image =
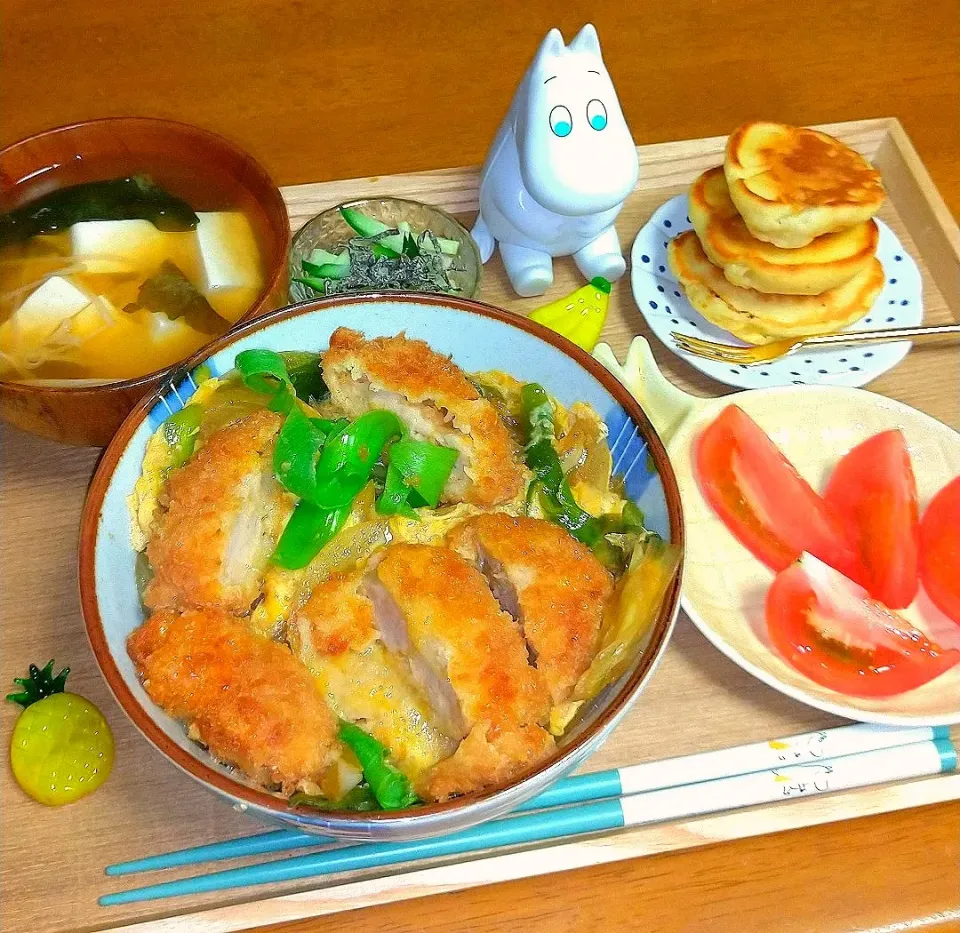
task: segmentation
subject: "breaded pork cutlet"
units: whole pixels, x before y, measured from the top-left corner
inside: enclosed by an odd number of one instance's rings
[[[168,609],[154,614],[128,637],[127,650],[150,697],[167,713],[185,723],[191,736],[206,745],[217,759],[240,768],[255,781],[267,787],[278,785],[288,794],[300,786],[318,785],[339,748],[336,738],[337,723],[309,670],[295,658],[286,646],[253,634],[244,622],[224,612],[212,609],[177,612]]]
[[[567,700],[579,676],[586,670],[595,655],[604,608],[612,593],[613,579],[592,552],[558,525],[537,519],[487,513],[471,519],[452,531],[448,544],[480,567],[500,604],[519,624],[532,660],[545,681],[555,704]]]
[[[405,655],[436,709],[444,707],[446,720],[456,719],[464,738],[454,755],[435,766],[423,785],[428,798],[442,799],[510,781],[542,761],[555,748],[551,737],[542,726],[549,717],[550,696],[541,674],[528,664],[527,649],[512,619],[501,610],[479,571],[448,548],[399,543],[386,549],[375,569],[368,575],[365,590],[374,603],[377,624],[387,647]]]
[[[318,679],[326,699],[336,714],[359,725],[390,749],[393,762],[414,780],[455,750],[462,735],[457,724],[444,723],[410,673],[406,659],[387,650],[375,625],[373,604],[362,591],[364,570],[335,574],[315,588],[307,601],[287,624],[287,635],[292,649]]]
[[[146,550],[154,576],[145,590],[144,601],[149,609],[172,607],[215,607],[237,614],[246,613],[261,591],[265,567],[293,507],[294,500],[275,480],[272,463],[273,445],[283,419],[273,412],[259,411],[214,433],[187,464],[171,474],[166,491],[167,507]]]
[[[482,398],[463,372],[447,357],[432,350],[425,342],[400,336],[367,339],[353,330],[340,328],[332,334],[329,348],[323,356],[323,374],[334,402],[354,418],[372,408],[392,411],[408,425],[413,438],[455,448],[460,454],[440,501],[451,503],[465,501],[485,508],[515,499],[522,492],[525,476],[519,461],[519,452],[491,402]]]

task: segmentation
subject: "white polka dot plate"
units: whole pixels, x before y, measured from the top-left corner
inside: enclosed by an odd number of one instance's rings
[[[687,212],[688,198],[684,193],[663,204],[638,233],[631,252],[631,279],[634,298],[651,329],[668,348],[705,374],[725,384],[745,389],[798,384],[819,384],[861,387],[900,363],[912,347],[909,341],[853,347],[815,348],[761,365],[737,366],[707,360],[678,350],[670,336],[672,331],[737,346],[746,345],[709,322],[690,306],[667,263],[667,246],[671,238],[692,228]],[[848,330],[852,331],[918,326],[923,322],[922,281],[918,267],[888,225],[878,220],[880,233],[877,254],[885,273],[885,284],[871,311]]]

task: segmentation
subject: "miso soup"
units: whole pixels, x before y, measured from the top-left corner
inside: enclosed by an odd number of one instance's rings
[[[231,327],[258,300],[265,278],[263,255],[252,222],[240,205],[225,204],[223,197],[200,196],[194,204],[177,197],[145,176],[131,175],[61,188],[0,215],[0,380],[23,382],[106,381],[139,377],[176,363]]]

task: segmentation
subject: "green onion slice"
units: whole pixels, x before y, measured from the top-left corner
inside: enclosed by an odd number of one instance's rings
[[[307,501],[314,501],[317,484],[317,466],[327,434],[321,419],[311,419],[298,409],[292,409],[286,418],[279,432],[274,449],[273,462],[274,472],[279,482],[291,493]]]
[[[342,528],[349,514],[350,504],[331,510],[327,510],[319,508],[307,501],[301,499],[286,525],[271,559],[273,563],[285,569],[294,570],[307,566],[320,551]]]
[[[321,796],[308,794],[300,792],[293,794],[289,799],[290,804],[294,806],[300,805],[323,810],[339,811],[348,810],[363,812],[381,809],[368,784],[364,782],[353,788],[337,801],[333,801]]]
[[[378,501],[377,508],[381,514],[396,514],[413,515],[413,506],[425,505],[435,509],[438,504],[440,497],[458,458],[457,450],[425,442],[405,439],[396,442],[389,448],[389,465],[383,494]]]
[[[334,508],[350,502],[369,480],[376,462],[387,443],[405,434],[405,427],[396,415],[389,412],[375,410],[366,413],[328,438],[317,464],[317,484],[311,501],[324,508]]]
[[[621,570],[628,556],[624,551],[628,541],[645,532],[642,511],[629,501],[620,513],[594,517],[580,507],[573,494],[554,446],[555,430],[553,406],[542,386],[530,382],[521,388],[522,425],[527,441],[524,450],[525,462],[537,477],[528,490],[527,507],[535,496],[548,519],[564,528],[576,539],[590,547],[606,566],[614,570]],[[620,547],[608,539],[610,535],[619,537],[625,547]]]
[[[267,406],[272,410],[282,413],[290,411],[293,406],[295,392],[283,358],[276,352],[264,349],[250,349],[236,355],[235,364],[246,386],[256,392],[272,396]]]
[[[170,416],[163,424],[163,434],[171,453],[170,468],[177,468],[183,465],[193,454],[199,432],[203,414],[203,407],[197,404],[190,404]]]
[[[380,806],[386,810],[402,809],[420,802],[408,778],[398,769],[388,761],[389,750],[374,737],[352,723],[341,721],[339,729],[339,738],[354,752],[363,770],[364,777]]]

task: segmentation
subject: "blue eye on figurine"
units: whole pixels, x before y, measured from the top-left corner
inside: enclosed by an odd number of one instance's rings
[[[569,109],[563,105],[559,105],[550,110],[549,119],[550,126],[555,135],[562,138],[568,136],[572,130],[572,116]]]
[[[599,99],[593,99],[588,103],[586,112],[589,125],[595,130],[599,131],[604,129],[607,125],[607,113],[604,105]]]

